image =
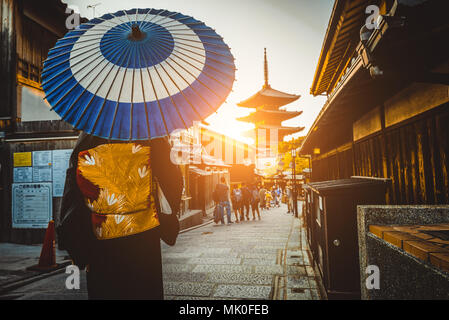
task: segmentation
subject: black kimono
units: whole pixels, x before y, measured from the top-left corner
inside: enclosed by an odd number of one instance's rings
[[[166,139],[160,138],[149,141],[124,142],[120,141],[110,141],[82,133],[71,157],[61,207],[61,222],[57,228],[59,247],[68,251],[75,264],[82,268],[87,267],[87,278],[89,299],[163,299],[162,269],[160,239],[170,245],[174,245],[179,231],[179,222],[177,218],[183,186],[183,181],[179,167],[170,161],[170,146]],[[157,191],[159,186],[171,208],[172,214],[161,213],[160,197]]]

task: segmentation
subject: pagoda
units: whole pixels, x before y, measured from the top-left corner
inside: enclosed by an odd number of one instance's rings
[[[245,132],[244,135],[255,138],[257,151],[270,148],[270,143],[282,141],[285,136],[302,131],[305,127],[290,127],[282,126],[281,122],[299,116],[303,111],[287,111],[280,108],[299,99],[301,95],[295,95],[282,92],[271,88],[268,82],[268,68],[266,48],[264,50],[264,78],[265,82],[261,90],[249,98],[237,104],[238,107],[255,108],[256,110],[247,116],[236,119],[238,120],[255,124],[255,128]],[[261,141],[259,141],[261,131],[258,129],[265,129],[266,135],[264,143],[265,148],[260,148]],[[273,141],[273,132],[277,132],[277,141]]]

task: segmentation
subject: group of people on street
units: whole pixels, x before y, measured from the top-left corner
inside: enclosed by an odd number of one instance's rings
[[[219,219],[216,218],[216,222],[220,221],[224,225],[224,214],[226,209],[227,223],[228,225],[233,223],[231,215],[232,215],[231,208],[231,203],[234,210],[235,220],[236,224],[240,221],[249,220],[250,208],[252,212],[253,220],[256,220],[256,213],[259,220],[260,220],[259,202],[260,201],[258,189],[253,185],[249,185],[243,184],[241,188],[234,187],[231,192],[224,177],[222,177],[219,184],[218,183],[213,194],[214,202],[217,204],[215,209]],[[246,214],[244,213],[246,208]]]
[[[242,183],[241,186],[234,186],[231,191],[226,183],[226,179],[222,177],[217,185],[213,194],[214,201],[216,205],[215,210],[215,222],[225,224],[224,217],[226,210],[227,224],[238,223],[246,220],[250,221],[250,212],[252,216],[252,220],[261,219],[260,210],[268,210],[272,207],[280,207],[281,202],[287,203],[288,207],[288,213],[293,213],[293,193],[291,187],[288,187],[283,190],[280,186],[275,185],[267,189],[262,185]],[[232,221],[232,209],[236,220]]]

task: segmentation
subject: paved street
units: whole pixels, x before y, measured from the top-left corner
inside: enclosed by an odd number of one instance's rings
[[[230,225],[217,225],[212,223],[180,234],[174,247],[162,245],[165,299],[262,299],[291,300],[319,299],[317,285],[307,252],[305,237],[301,230],[300,219],[296,219],[286,212],[286,206],[261,212],[261,220],[241,222]],[[65,285],[66,274],[62,273],[18,289],[9,293],[11,298],[26,299],[87,299],[84,273],[82,273],[81,290],[66,290]]]
[[[29,267],[38,264],[42,248],[42,245],[21,245],[9,243],[1,243],[0,248],[0,292],[4,285],[5,286],[9,284],[39,275],[41,272],[26,270]],[[56,263],[61,264],[69,262],[66,258],[68,252],[56,249]]]
[[[182,234],[178,239],[176,246],[171,248],[164,246],[163,254],[164,268],[164,282],[166,299],[318,299],[318,293],[307,253],[301,246],[306,241],[301,236],[299,220],[286,213],[286,206],[261,212],[261,220],[247,221],[229,226],[211,224]]]

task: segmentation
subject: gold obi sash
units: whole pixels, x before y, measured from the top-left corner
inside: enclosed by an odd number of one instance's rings
[[[97,238],[101,240],[123,237],[149,230],[159,225],[153,192],[157,188],[152,176],[150,157],[150,147],[131,143],[117,143],[115,144],[104,144],[88,150],[80,152],[78,156],[77,181],[79,187],[84,196],[85,202],[92,212],[92,222],[93,230]]]

